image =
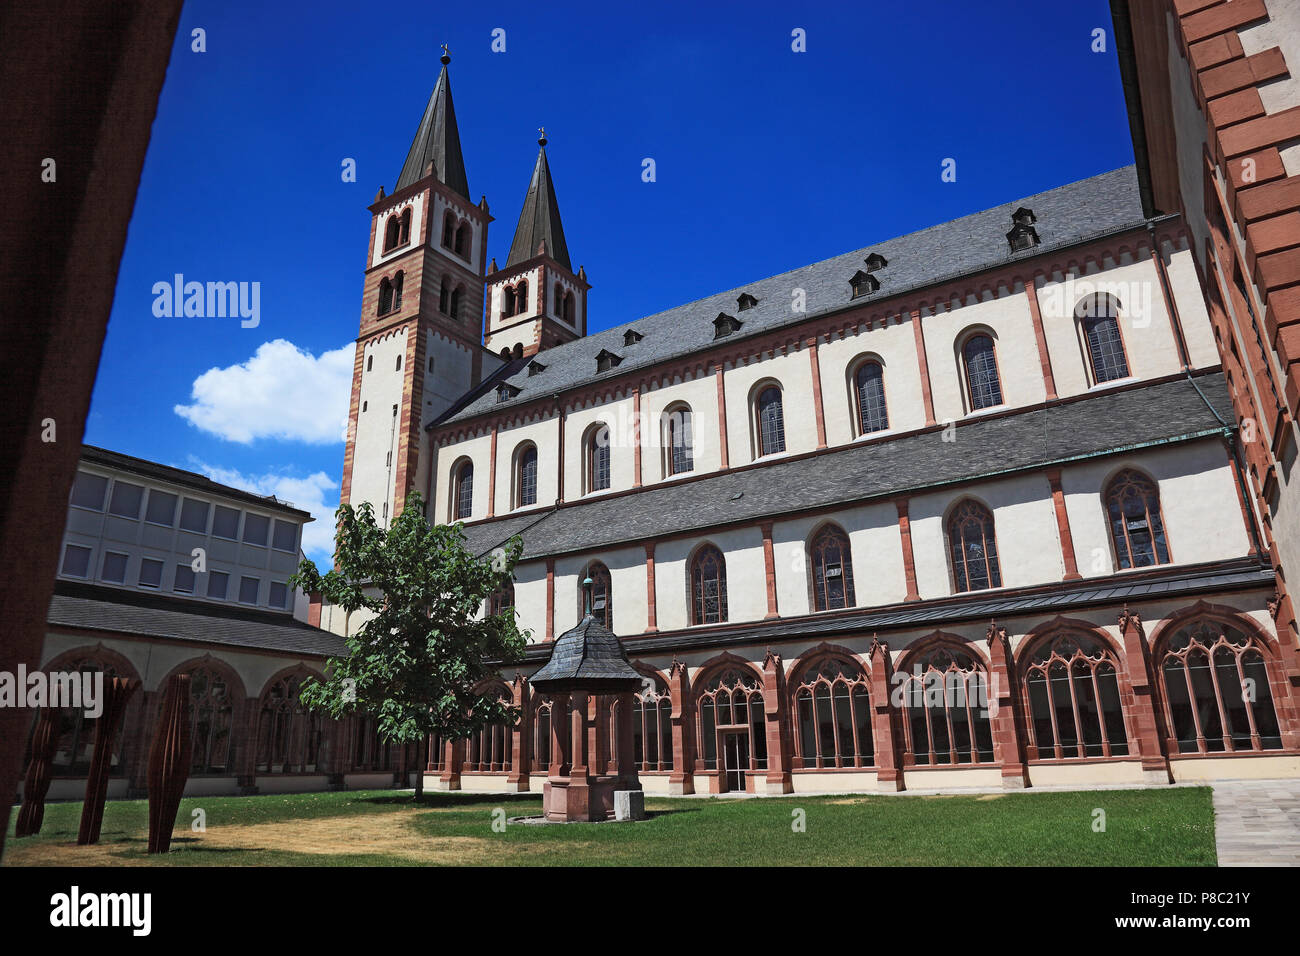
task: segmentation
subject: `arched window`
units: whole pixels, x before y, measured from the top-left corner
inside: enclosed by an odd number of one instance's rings
[[[992,513],[984,506],[973,500],[967,499],[959,504],[950,515],[947,526],[949,548],[955,591],[962,592],[1002,587]]]
[[[515,292],[515,314],[522,314],[528,311],[528,301],[529,289],[527,281],[521,281],[517,286]]]
[[[389,742],[379,735],[377,718],[370,715],[358,715],[352,722],[353,739],[352,756],[352,770],[384,771],[392,769],[392,748]]]
[[[664,451],[665,475],[672,476],[693,471],[693,442],[691,409],[685,405],[676,405],[665,411],[662,416],[662,435]]]
[[[456,230],[455,241],[455,253],[461,257],[468,260],[470,257],[470,244],[472,236],[472,231],[468,222],[462,222]]]
[[[515,300],[516,296],[515,289],[511,286],[504,286],[502,293],[502,316],[507,317],[514,315],[516,311],[516,307]]]
[[[484,724],[474,731],[466,741],[462,772],[481,773],[510,771],[512,764],[511,728],[503,720]],[[504,685],[499,685],[495,692],[498,700],[508,704],[514,702],[511,693]]]
[[[1075,308],[1075,314],[1086,342],[1093,381],[1098,384],[1128,377],[1129,371],[1122,335],[1119,324],[1120,302],[1109,294],[1097,292],[1082,298]]]
[[[970,410],[974,411],[1002,404],[1003,400],[994,344],[990,335],[978,333],[969,337],[964,343],[962,353],[968,403]]]
[[[1042,759],[1125,756],[1129,752],[1121,705],[1117,659],[1109,647],[1099,639],[1079,632],[1065,632],[1043,641],[1033,651],[1024,670],[1035,752],[1030,756]]]
[[[454,472],[451,501],[452,520],[462,520],[467,519],[472,515],[473,501],[473,463],[465,460]]]
[[[523,347],[522,343],[516,343],[512,351],[512,357],[515,359],[519,359],[523,357]]]
[[[691,625],[727,622],[727,588],[725,558],[714,545],[705,545],[696,552],[690,567],[691,609]]]
[[[97,718],[88,717],[84,708],[60,708],[54,731],[58,736],[50,774],[55,777],[83,777],[88,775],[94,751],[95,731]],[[134,676],[119,672],[117,668],[93,658],[85,658],[57,668],[58,672],[91,675],[102,672],[105,683],[115,677]],[[127,750],[125,734],[119,729],[110,751],[110,775],[116,777],[124,773]],[[37,724],[33,721],[33,732]]]
[[[400,310],[402,302],[402,298],[404,279],[404,273],[400,271],[394,276],[392,287],[393,294],[392,309],[394,311]]]
[[[758,396],[755,407],[758,439],[757,443],[759,456],[783,452],[786,447],[785,443],[782,396],[780,388],[773,384],[764,388]]]
[[[455,241],[456,225],[456,219],[454,215],[451,211],[447,211],[444,216],[441,245],[446,249],[451,250]]]
[[[573,325],[575,321],[575,297],[573,291],[567,291],[564,296],[562,317],[568,324]]]
[[[440,312],[444,314],[449,314],[450,308],[451,293],[450,284],[450,277],[444,274],[441,278],[439,286],[439,292],[438,307]]]
[[[592,614],[595,619],[608,628],[613,629],[612,604],[612,584],[610,572],[602,562],[597,561],[589,564],[585,571],[585,576],[592,578]],[[580,579],[578,593],[578,615],[580,619],[585,609],[585,589]]]
[[[767,769],[767,757],[764,708],[761,682],[752,669],[745,667],[728,667],[703,684],[696,697],[697,738],[705,770],[721,770],[728,790],[744,790],[746,773]]]
[[[923,653],[905,668],[901,680],[904,741],[904,764],[927,765],[986,763],[993,761],[994,755],[988,712],[987,684],[983,668],[970,653],[958,647],[940,646]]]
[[[440,735],[434,734],[429,736],[428,745],[428,771],[440,773],[445,769],[446,747],[446,739]]]
[[[383,251],[386,252],[398,245],[400,241],[399,237],[401,228],[399,219],[396,215],[388,217],[385,227]]]
[[[513,581],[508,581],[490,596],[488,602],[488,615],[494,617],[515,610],[515,599]]]
[[[447,313],[452,319],[459,320],[461,313],[461,304],[464,294],[464,286],[459,286],[452,291],[450,298],[449,309]]]
[[[400,245],[406,244],[410,238],[410,230],[412,218],[412,213],[409,207],[403,211],[400,217],[398,243]]]
[[[857,369],[854,376],[856,407],[859,433],[864,435],[883,430],[889,427],[883,380],[883,368],[878,361],[865,361]]]
[[[394,287],[392,283],[386,276],[380,280],[377,310],[377,315],[385,315],[393,310]]]
[[[1258,640],[1243,630],[1208,618],[1200,618],[1180,628],[1170,639],[1161,657],[1160,669],[1165,691],[1166,717],[1170,731],[1180,753],[1228,752],[1281,749],[1282,743],[1266,663]]]
[[[564,290],[561,283],[556,282],[553,291],[552,307],[556,316],[560,318],[564,318]]]
[[[671,696],[663,682],[654,677],[649,687],[644,687],[634,698],[632,714],[633,744],[633,758],[640,772],[668,771],[673,769],[673,753],[671,719]]]
[[[1135,469],[1124,469],[1112,479],[1107,486],[1104,498],[1108,515],[1118,568],[1127,569],[1169,563],[1170,559],[1161,513],[1158,489],[1153,481]]]
[[[224,774],[230,771],[231,748],[233,737],[234,706],[227,680],[224,675],[212,668],[200,666],[191,670],[190,700],[191,741],[192,745],[191,774]]]
[[[813,538],[809,549],[814,610],[821,611],[856,606],[854,588],[850,542],[844,531],[835,525],[825,525]]]
[[[547,772],[551,758],[553,704],[549,695],[538,693],[534,699],[534,709],[532,725],[533,738],[531,751],[532,755],[532,772]]]
[[[587,465],[587,488],[589,492],[609,489],[610,485],[610,432],[607,425],[601,424],[591,429],[588,434],[586,453]]]
[[[276,681],[263,696],[260,708],[256,768],[259,773],[313,773],[317,771],[324,738],[324,723],[321,717],[307,710],[300,701],[300,690],[306,675],[300,673],[286,676]]]
[[[537,464],[538,454],[536,446],[530,443],[524,447],[517,453],[516,471],[516,507],[535,505],[537,500]]]
[[[807,669],[792,691],[798,728],[796,740],[797,757],[804,769],[868,767],[873,765],[874,755],[868,680],[861,667],[833,657]]]

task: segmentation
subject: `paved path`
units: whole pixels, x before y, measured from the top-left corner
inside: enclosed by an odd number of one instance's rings
[[[1219,866],[1300,866],[1300,780],[1263,780],[1259,781],[1234,781],[1212,784]]]

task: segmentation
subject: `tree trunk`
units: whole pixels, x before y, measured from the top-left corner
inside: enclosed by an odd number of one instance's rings
[[[429,739],[426,734],[417,745],[417,751],[416,772],[414,788],[414,802],[418,802],[422,799],[424,771],[427,764],[427,759]]]

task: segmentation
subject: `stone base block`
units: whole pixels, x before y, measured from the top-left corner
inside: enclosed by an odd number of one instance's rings
[[[614,792],[614,818],[619,821],[642,820],[646,818],[644,799],[644,792],[640,790],[619,790]]]

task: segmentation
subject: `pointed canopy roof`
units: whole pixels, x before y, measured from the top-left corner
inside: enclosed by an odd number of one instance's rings
[[[549,660],[529,679],[534,688],[543,692],[564,692],[578,690],[600,693],[634,691],[642,686],[644,678],[630,663],[620,640],[613,632],[594,617],[592,611],[592,580],[589,576],[583,583],[585,594],[585,615],[578,624],[555,640]]]
[[[395,187],[396,192],[424,178],[426,168],[431,164],[436,178],[450,189],[468,200],[469,194],[465,169],[450,87],[447,65],[450,57],[444,54],[441,60],[443,65],[435,87],[430,97]]]
[[[539,141],[539,151],[526,197],[506,263],[507,268],[534,257],[543,241],[551,258],[572,272],[571,265],[545,150],[546,140],[544,136]]]

